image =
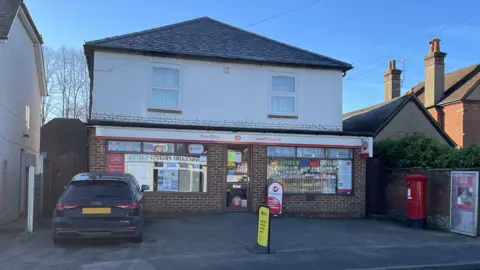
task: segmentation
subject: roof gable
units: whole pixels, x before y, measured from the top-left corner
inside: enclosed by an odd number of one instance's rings
[[[444,95],[438,104],[441,105],[456,101],[463,100],[480,81],[480,63],[479,63],[445,74],[445,88]],[[410,90],[415,93],[418,99],[424,104],[425,83],[421,82],[416,85]]]
[[[175,56],[194,56],[216,58],[228,60],[242,60],[262,63],[299,65],[342,70],[348,70],[352,68],[350,64],[292,46],[258,35],[206,17],[134,33],[86,42],[85,47],[90,48],[134,51],[141,52],[160,53]]]
[[[7,39],[12,25],[18,10],[22,2],[22,0],[0,0],[0,39]]]
[[[405,106],[409,102],[413,102],[420,110],[427,119],[447,142],[452,146],[456,146],[455,142],[447,134],[432,117],[414,94],[407,94],[397,98],[359,110],[344,114],[343,119],[343,130],[349,132],[368,132],[372,133],[374,137],[383,130],[383,129]]]

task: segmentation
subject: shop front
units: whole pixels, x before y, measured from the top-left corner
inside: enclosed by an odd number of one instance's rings
[[[371,154],[371,138],[366,137],[343,135],[267,133],[161,129],[130,127],[92,126],[90,130],[89,165],[91,171],[125,172],[134,175],[139,183],[150,186],[150,191],[145,194],[145,207],[150,215],[164,215],[184,213],[193,214],[200,214],[222,212],[248,212],[255,211],[259,205],[266,203],[266,186],[275,181],[281,183],[284,189],[283,213],[289,215],[348,216],[360,217],[364,215],[365,193],[365,160],[362,156]]]

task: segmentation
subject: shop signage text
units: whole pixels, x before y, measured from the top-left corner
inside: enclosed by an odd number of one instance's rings
[[[270,240],[269,238],[270,234],[270,210],[268,207],[264,206],[260,206],[258,210],[258,214],[257,235],[257,245],[267,248],[269,248],[269,244]]]
[[[108,153],[107,158],[107,170],[108,172],[119,173],[124,173],[124,154],[122,153]]]

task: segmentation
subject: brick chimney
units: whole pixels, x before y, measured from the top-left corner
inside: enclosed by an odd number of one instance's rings
[[[401,84],[401,74],[402,70],[396,69],[396,61],[394,60],[390,60],[389,63],[388,70],[383,74],[384,76],[384,93],[385,101],[388,101],[394,98],[396,98],[400,96]]]
[[[440,39],[435,38],[430,41],[430,52],[425,58],[425,101],[424,105],[428,108],[429,107],[434,106],[440,101],[444,94],[445,65],[444,60],[447,54],[440,51]]]

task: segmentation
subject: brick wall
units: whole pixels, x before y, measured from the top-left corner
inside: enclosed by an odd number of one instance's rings
[[[407,217],[407,183],[404,177],[408,174],[423,174],[429,177],[426,188],[427,196],[426,214],[427,216],[427,227],[434,229],[446,230],[450,230],[450,215],[451,169],[433,169],[411,168],[406,169],[398,169],[388,170],[386,174],[386,181],[388,181],[386,189],[386,196],[388,208],[388,214],[395,219],[404,221]],[[470,169],[457,169],[460,170],[472,170]]]
[[[222,211],[223,181],[225,162],[225,145],[217,144],[211,144],[207,146],[208,150],[208,155],[207,160],[208,164],[207,179],[207,193],[201,193],[153,192],[146,192],[144,198],[144,204],[148,215],[153,216],[173,215],[186,213],[191,214],[205,214],[218,213]]]
[[[298,194],[284,195],[284,211],[286,215],[312,216],[327,217],[365,217],[365,193],[366,159],[360,157],[360,149],[354,149],[353,172],[353,195],[320,194],[309,196],[312,200],[307,201],[307,195]]]
[[[475,143],[480,144],[480,102],[472,102],[464,103],[463,121],[464,142],[462,146],[467,147]]]
[[[251,187],[252,211],[256,211],[259,205],[265,204],[266,193],[267,173],[267,147],[263,146],[253,145],[252,148],[252,166]]]
[[[444,129],[447,134],[451,137],[458,146],[464,146],[464,139],[463,132],[464,134],[464,129],[463,116],[464,118],[463,109],[463,103],[456,103],[443,107],[444,119]]]
[[[106,140],[95,139],[95,128],[89,128],[88,132],[89,136],[89,161],[88,168],[89,166],[89,171],[94,172],[102,172],[106,171]]]

